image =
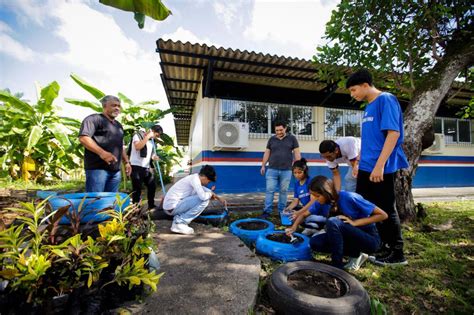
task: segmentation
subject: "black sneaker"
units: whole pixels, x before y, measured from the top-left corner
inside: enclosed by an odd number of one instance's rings
[[[382,266],[390,266],[407,265],[408,263],[403,254],[403,252],[397,251],[392,251],[389,255],[383,258],[381,258],[375,259],[374,264]]]
[[[388,245],[389,244],[382,244],[382,245],[374,254],[370,255],[369,255],[368,259],[370,262],[374,262],[377,260],[379,260],[387,258],[392,252],[392,251]]]

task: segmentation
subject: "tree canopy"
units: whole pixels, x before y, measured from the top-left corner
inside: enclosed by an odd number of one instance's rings
[[[463,37],[472,40],[472,29],[474,8],[471,1],[457,0],[433,0],[429,1],[397,0],[383,3],[375,0],[342,0],[326,26],[325,38],[330,42],[317,48],[318,52],[314,58],[316,62],[331,65],[371,68],[390,75],[386,77],[386,87],[399,94],[410,96],[426,79],[427,72],[443,59],[449,49],[457,49],[449,45],[455,37]],[[341,77],[342,73],[333,68],[333,76]],[[464,70],[463,77],[468,77],[468,69]]]

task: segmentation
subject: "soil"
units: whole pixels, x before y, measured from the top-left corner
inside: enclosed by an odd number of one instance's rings
[[[262,230],[268,227],[268,224],[264,222],[256,221],[252,221],[248,222],[242,222],[237,224],[237,227],[244,230]]]
[[[294,289],[312,295],[327,298],[337,298],[343,296],[347,290],[345,283],[339,279],[325,273],[313,270],[299,270],[287,276],[288,285]]]
[[[287,235],[283,233],[273,233],[275,234],[270,234],[266,236],[266,238],[272,241],[289,244],[291,243],[291,238]],[[303,238],[300,237],[296,235],[293,236],[298,240],[296,241],[294,241],[294,243],[298,243],[303,241]]]

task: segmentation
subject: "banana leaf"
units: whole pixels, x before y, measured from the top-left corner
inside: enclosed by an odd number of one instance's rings
[[[10,104],[13,107],[19,110],[24,114],[33,114],[34,110],[32,106],[27,103],[22,101],[14,96],[9,94],[8,92],[0,90],[0,101],[6,102]]]
[[[122,10],[136,13],[140,13],[150,17],[156,20],[161,21],[167,18],[172,12],[159,0],[100,0],[99,2],[106,5]]]
[[[102,112],[102,106],[99,104],[84,100],[74,99],[69,98],[65,98],[64,100],[69,103],[75,105],[77,105],[83,107],[87,107],[92,109],[97,112]]]
[[[54,81],[47,86],[41,89],[40,94],[40,98],[38,102],[38,111],[41,113],[47,113],[51,111],[53,107],[52,106],[53,101],[55,100],[59,93],[60,88],[59,84],[55,81]]]
[[[78,76],[74,74],[71,74],[70,77],[80,86],[92,95],[98,100],[99,100],[105,96],[106,94],[95,87],[94,87],[86,82],[81,78]]]
[[[28,151],[33,147],[34,147],[41,137],[43,132],[43,129],[39,126],[33,126],[31,130],[30,136],[29,136],[26,149]]]
[[[49,127],[52,132],[61,145],[66,148],[70,146],[71,144],[68,135],[72,133],[70,130],[63,125],[58,123],[54,123]]]

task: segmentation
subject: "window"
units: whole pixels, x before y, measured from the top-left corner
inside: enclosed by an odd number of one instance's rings
[[[313,133],[313,111],[312,107],[299,106],[253,102],[230,100],[222,100],[221,105],[221,120],[226,121],[249,122],[249,132],[253,138],[267,137],[274,132],[274,123],[277,121],[283,121],[287,123],[288,127],[288,131],[300,138],[312,139]]]
[[[353,110],[335,109],[325,108],[325,139],[336,139],[340,137],[351,136],[360,137],[361,131],[361,123],[363,111]]]
[[[471,133],[471,120],[451,118],[436,117],[433,126],[435,133],[440,133],[445,135],[445,143],[449,145],[450,144],[472,144]]]

